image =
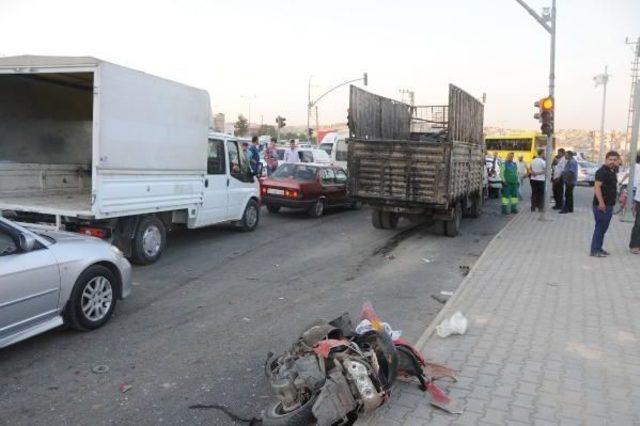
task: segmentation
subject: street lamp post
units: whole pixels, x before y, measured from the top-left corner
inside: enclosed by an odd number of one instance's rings
[[[634,110],[632,120],[632,127],[629,154],[629,171],[627,185],[627,203],[625,211],[621,220],[625,222],[634,222],[633,213],[634,196],[635,172],[636,158],[638,150],[638,141],[640,129],[640,80],[635,81],[634,94]],[[640,214],[639,210],[636,214]]]
[[[550,35],[550,62],[549,85],[549,95],[554,101],[555,81],[555,56],[556,34],[556,0],[552,0],[552,9],[544,8],[542,16],[537,13],[522,0],[516,0]],[[551,185],[552,161],[553,149],[552,145],[553,139],[553,134],[548,134],[546,144],[546,168],[543,207],[540,216],[540,220],[546,220],[546,214],[549,202],[548,197],[549,189]],[[553,120],[555,125],[555,101],[554,103]]]
[[[248,121],[249,127],[251,124],[251,101],[257,98],[256,97],[255,95],[247,96],[241,95],[242,100],[243,99],[246,99],[248,103]]]
[[[598,163],[600,165],[604,163],[605,139],[604,130],[606,103],[607,84],[609,77],[607,73],[607,66],[605,66],[604,74],[601,74],[594,77],[594,81],[597,88],[598,85],[603,85],[603,95],[601,116],[600,131],[600,139]]]
[[[308,83],[308,92],[307,115],[307,132],[309,132],[310,126],[310,117],[312,108],[325,96],[331,92],[345,85],[359,81],[363,81],[365,86],[369,85],[368,84],[368,74],[365,72],[362,77],[344,82],[337,85],[328,90],[312,101],[310,92],[311,88],[311,80],[312,76],[310,76]]]

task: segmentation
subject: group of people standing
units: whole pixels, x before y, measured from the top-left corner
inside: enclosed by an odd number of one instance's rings
[[[577,184],[578,164],[575,158],[575,154],[571,151],[566,151],[562,148],[559,148],[552,164],[552,186],[554,202],[553,210],[560,210],[560,214],[573,213],[574,209],[573,194],[574,189]]]
[[[243,142],[243,152],[251,169],[254,174],[258,173],[261,161],[260,160],[260,146],[258,136],[253,136],[250,144],[247,142]],[[271,176],[277,168],[279,163],[279,159],[277,149],[277,139],[272,137],[264,152],[264,158],[266,165],[267,176]],[[300,162],[299,154],[295,140],[291,139],[289,148],[284,153],[284,163],[296,163]]]

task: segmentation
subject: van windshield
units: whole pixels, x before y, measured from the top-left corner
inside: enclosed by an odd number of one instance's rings
[[[312,181],[315,179],[317,171],[317,167],[313,166],[298,164],[287,163],[282,165],[276,170],[272,176],[272,178],[278,179],[282,179],[291,178],[297,181]]]

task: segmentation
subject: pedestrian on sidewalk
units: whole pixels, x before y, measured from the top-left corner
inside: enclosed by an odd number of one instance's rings
[[[620,157],[616,151],[609,151],[606,155],[604,164],[598,170],[595,175],[593,207],[593,211],[595,222],[595,226],[592,239],[590,255],[594,257],[604,257],[610,254],[603,247],[603,241],[612,217],[617,195],[617,173]]]
[[[634,183],[631,189],[629,183],[627,185],[628,194],[634,194],[633,199],[633,208],[635,212],[635,220],[631,235],[630,244],[629,243],[630,249],[633,254],[640,254],[640,151],[636,157],[636,161],[634,175]]]
[[[285,151],[284,158],[284,162],[287,163],[299,163],[300,161],[299,153],[297,149],[295,140],[291,138],[290,143],[290,148]]]
[[[505,215],[509,213],[515,214],[518,212],[519,190],[519,177],[517,164],[513,161],[514,157],[514,152],[509,152],[505,161],[500,171],[500,175],[502,183],[502,196],[501,200],[502,214]]]
[[[542,211],[544,204],[545,175],[546,171],[546,163],[544,157],[544,151],[539,148],[537,157],[533,159],[531,165],[530,182],[532,191],[531,198],[531,210],[532,212],[538,209]]]
[[[251,170],[254,174],[258,173],[260,162],[260,154],[258,146],[259,146],[259,140],[258,136],[253,136],[251,142],[248,152],[249,163]]]
[[[517,166],[517,170],[518,174],[519,182],[518,196],[519,200],[522,200],[521,188],[523,187],[523,182],[528,173],[527,166],[523,159],[523,155],[518,157]]]
[[[577,183],[577,175],[578,165],[576,160],[572,151],[566,151],[566,164],[562,176],[562,180],[564,183],[564,202],[562,210],[561,209],[560,214],[573,213],[573,192],[574,188]]]
[[[270,176],[274,173],[278,166],[277,145],[277,139],[273,136],[265,152],[265,160],[267,164],[267,175]]]
[[[563,206],[564,183],[562,178],[564,170],[566,163],[566,154],[564,148],[559,148],[556,156],[553,163],[552,188],[554,200],[555,203],[553,207],[554,210],[561,210]]]

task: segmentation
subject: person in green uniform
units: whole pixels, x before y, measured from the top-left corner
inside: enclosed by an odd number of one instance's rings
[[[505,162],[501,168],[502,192],[501,206],[502,208],[502,214],[506,214],[510,213],[514,214],[518,212],[519,190],[519,177],[517,164],[513,161],[514,157],[514,152],[509,152]]]

